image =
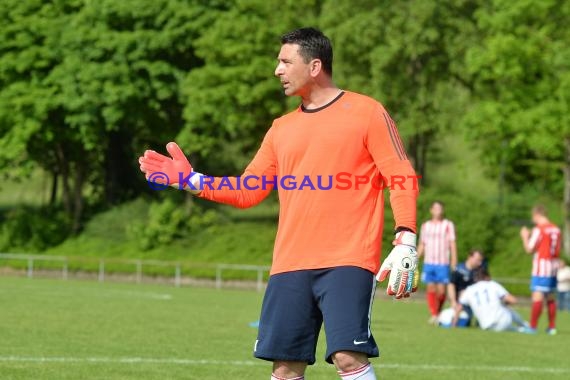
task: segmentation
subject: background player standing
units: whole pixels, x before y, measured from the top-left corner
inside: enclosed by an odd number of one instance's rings
[[[426,292],[427,303],[431,316],[429,322],[433,324],[437,324],[437,317],[446,299],[446,287],[449,282],[450,272],[450,263],[453,270],[457,264],[457,254],[455,230],[453,222],[444,218],[444,206],[442,202],[438,201],[434,201],[430,207],[431,219],[422,224],[418,249],[418,257],[424,256],[424,263],[422,273],[422,282],[427,283]]]
[[[549,319],[549,326],[546,333],[553,335],[556,334],[556,302],[557,272],[559,265],[559,258],[561,243],[561,233],[560,228],[553,224],[547,217],[547,212],[545,207],[540,204],[532,208],[532,220],[535,225],[531,232],[526,226],[521,228],[520,235],[526,252],[533,255],[531,284],[532,298],[532,304],[530,326],[532,329],[536,330],[539,318],[542,312],[544,300],[546,300]]]
[[[320,328],[324,321],[327,343],[326,361],[336,365],[340,377],[345,380],[372,380],[376,378],[368,358],[378,356],[379,352],[370,328],[372,303],[377,278],[381,281],[389,276],[388,293],[399,298],[408,296],[417,287],[416,221],[417,184],[415,174],[403,148],[395,124],[381,104],[371,98],[337,88],[332,81],[332,47],[329,39],[315,28],[301,28],[283,36],[275,74],[280,80],[286,96],[301,96],[301,106],[273,122],[258,151],[242,176],[252,179],[247,187],[237,185],[238,177],[222,177],[214,179],[212,186],[194,187],[205,177],[194,170],[176,143],[168,143],[167,148],[171,158],[149,150],[140,159],[141,169],[149,179],[153,173],[161,172],[168,175],[171,184],[189,190],[203,198],[244,208],[258,204],[277,186],[280,206],[278,227],[270,276],[262,307],[258,338],[255,344],[254,356],[273,362],[272,379],[303,379],[306,366],[315,362],[315,351]],[[381,234],[383,226],[383,198],[381,189],[372,185],[339,189],[336,185],[327,190],[289,190],[277,185],[279,177],[290,176],[299,180],[308,176],[317,184],[318,176],[327,177],[341,172],[365,178],[400,176],[408,179],[402,187],[390,188],[390,202],[394,213],[396,237],[393,250],[380,267]],[[220,187],[222,181],[230,182],[231,186]],[[180,183],[180,178],[191,178]]]

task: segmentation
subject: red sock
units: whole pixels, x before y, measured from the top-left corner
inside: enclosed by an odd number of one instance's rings
[[[438,297],[438,312],[441,312],[442,309],[446,299],[446,297],[445,292],[444,294],[440,294]]]
[[[427,301],[429,310],[432,316],[437,316],[438,314],[438,304],[437,295],[436,293],[432,291],[428,291],[426,294]]]
[[[542,311],[543,302],[541,301],[535,301],[532,303],[531,314],[530,327],[534,329],[536,329],[537,328],[538,320]]]
[[[547,307],[549,319],[549,328],[553,329],[555,328],[556,310],[556,304],[555,300],[547,300]]]

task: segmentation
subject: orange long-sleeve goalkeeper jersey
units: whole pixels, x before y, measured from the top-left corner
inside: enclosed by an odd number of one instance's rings
[[[395,225],[416,231],[416,200],[418,193],[417,177],[406,155],[395,125],[382,105],[371,98],[352,92],[343,92],[332,102],[318,109],[306,110],[302,107],[275,120],[266,135],[259,150],[241,177],[217,177],[208,185],[204,185],[200,197],[242,208],[258,204],[277,186],[280,204],[278,231],[275,242],[271,274],[299,270],[346,266],[357,266],[375,273],[379,270],[384,206],[382,191],[384,186],[390,190],[390,201],[395,219]]]

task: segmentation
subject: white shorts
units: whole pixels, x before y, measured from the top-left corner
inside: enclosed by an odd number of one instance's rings
[[[490,326],[485,330],[489,330],[499,332],[506,331],[510,331],[514,329],[513,322],[513,318],[511,313],[502,313],[498,319],[498,320],[494,322],[491,326]]]

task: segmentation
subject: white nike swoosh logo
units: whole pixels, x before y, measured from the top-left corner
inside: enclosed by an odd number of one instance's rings
[[[355,345],[359,345],[364,344],[368,342],[368,340],[361,341],[353,340],[353,344]]]

